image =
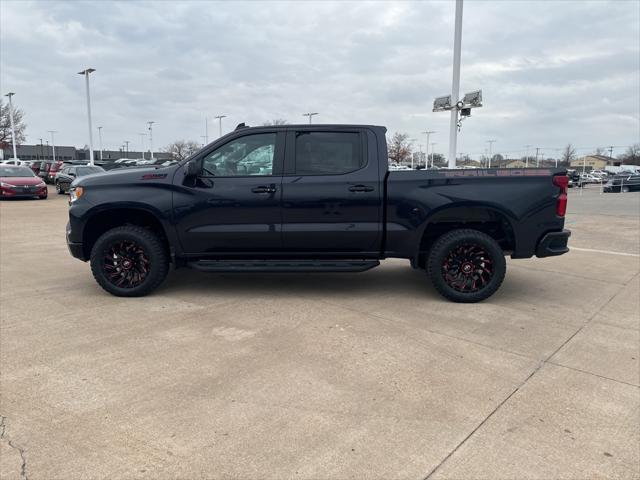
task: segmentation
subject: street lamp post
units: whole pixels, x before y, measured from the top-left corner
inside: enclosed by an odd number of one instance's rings
[[[459,97],[460,75],[461,53],[462,28],[463,8],[463,0],[456,0],[455,17],[454,45],[453,60],[452,91],[451,97],[454,102],[458,102]],[[458,108],[451,108],[450,127],[449,152],[448,164],[448,168],[455,169],[456,165],[457,132],[458,124]]]
[[[487,143],[489,143],[489,155],[488,164],[488,168],[491,168],[492,152],[492,145],[497,141],[495,140],[488,140]]]
[[[145,159],[144,154],[144,137],[147,135],[144,133],[139,133],[141,144],[141,148],[142,160],[144,160]]]
[[[222,135],[222,119],[227,117],[225,116],[227,115],[217,115],[219,116],[215,116],[214,118],[219,120],[219,137],[223,136]]]
[[[317,112],[311,112],[307,113],[304,113],[303,116],[307,116],[309,119],[309,124],[312,124],[312,116],[320,114]]]
[[[525,168],[528,168],[529,150],[532,145],[525,145],[526,149],[525,164]]]
[[[43,139],[41,138],[39,138],[40,144],[40,157],[44,159],[43,143]]]
[[[129,159],[128,158],[129,146],[130,141],[127,140],[123,142],[125,144],[126,148],[125,158]]]
[[[54,134],[58,132],[56,131],[48,131],[51,135],[52,154],[53,163],[54,162],[56,161],[55,150],[55,145]]]
[[[100,158],[101,162],[103,160],[103,156],[102,137],[102,126],[98,126],[97,129],[98,129],[99,137],[99,142]]]
[[[85,76],[86,89],[87,109],[88,120],[89,138],[89,147],[90,165],[94,166],[94,157],[92,135],[92,121],[91,114],[90,93],[89,78],[89,74],[97,70],[92,68],[88,68],[80,72],[77,73]]]
[[[208,143],[208,119],[205,115],[205,137],[204,135],[205,145],[209,144]]]
[[[437,144],[436,142],[432,142],[431,145],[431,167],[434,168],[435,166],[434,161],[435,163],[435,145]]]
[[[430,135],[437,132],[433,131],[424,131],[426,132],[422,132],[422,133],[427,135],[427,143],[426,141],[427,149],[427,156],[425,164],[425,168],[428,168],[429,158],[429,153]]]
[[[16,141],[15,135],[14,116],[13,110],[12,97],[16,93],[12,92],[8,92],[5,96],[7,96],[9,100],[8,99],[9,107],[9,112],[11,131],[12,142],[13,154],[13,160],[18,160],[17,156]]]
[[[156,122],[152,121],[148,121],[150,122],[147,122],[148,126],[149,134],[150,157],[151,162],[152,161],[154,160],[153,155],[152,130],[153,126],[153,124]]]

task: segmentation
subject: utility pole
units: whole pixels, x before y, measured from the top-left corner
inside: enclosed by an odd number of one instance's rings
[[[488,168],[491,168],[492,154],[492,145],[497,141],[495,140],[490,140],[486,142],[489,144],[489,153]]]
[[[529,150],[532,145],[525,145],[526,149],[525,162],[525,168],[528,168],[528,158]]]
[[[102,126],[98,126],[97,129],[98,129],[99,137],[99,144],[100,158],[101,162],[103,159],[103,155],[102,138]]]
[[[151,162],[152,161],[154,160],[153,155],[153,149],[152,136],[152,132],[153,124],[156,122],[152,121],[149,121],[148,123],[147,121],[149,133],[150,157]]]
[[[129,159],[128,158],[129,145],[130,141],[127,140],[122,143],[124,143],[126,147],[126,151],[125,158]]]
[[[52,154],[53,163],[54,161],[55,163],[55,147],[54,134],[58,132],[56,131],[48,131],[51,135]]]
[[[536,147],[536,168],[539,168],[539,157],[538,159],[540,147]]]
[[[460,75],[461,53],[462,28],[463,8],[463,0],[456,0],[455,19],[454,45],[453,62],[452,89],[452,94],[451,98],[453,102],[458,102],[459,97]],[[458,108],[451,108],[450,127],[448,168],[455,169],[456,165],[457,132],[458,124]]]
[[[609,146],[610,158],[610,162],[613,166],[613,155],[612,157],[614,146]]]
[[[86,84],[86,90],[87,110],[88,118],[89,140],[89,149],[90,165],[93,166],[94,164],[93,140],[92,133],[92,125],[91,110],[90,95],[89,78],[89,74],[96,70],[92,68],[88,68],[80,72],[77,73],[85,76]]]
[[[142,160],[146,159],[145,158],[144,153],[144,137],[147,135],[144,133],[138,133],[139,137],[140,135],[141,146],[141,150]]]
[[[318,112],[310,112],[308,113],[304,113],[303,116],[307,116],[309,119],[309,124],[312,124],[312,118],[314,115],[318,115]]]
[[[425,131],[421,133],[428,135],[427,136],[427,156],[425,164],[425,168],[428,168],[429,158],[429,149],[430,139],[430,135],[436,133],[435,131]]]
[[[219,116],[215,116],[214,118],[219,120],[219,137],[223,136],[222,135],[222,119],[227,117],[225,116],[227,115],[217,115]]]
[[[208,132],[208,119],[205,115],[205,135],[204,137],[205,143],[206,146],[209,142],[208,137],[209,139]]]
[[[13,106],[12,102],[12,98],[15,94],[14,92],[10,92],[4,95],[8,97],[9,108],[9,112],[11,131],[12,142],[13,152],[13,160],[18,160],[17,153],[15,133],[14,118]]]

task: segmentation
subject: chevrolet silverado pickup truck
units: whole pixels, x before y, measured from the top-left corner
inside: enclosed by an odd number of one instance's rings
[[[515,259],[566,254],[570,232],[564,229],[568,182],[566,171],[551,169],[485,169],[389,171],[385,127],[362,125],[291,125],[248,128],[243,124],[174,166],[149,169],[125,169],[77,179],[72,183],[66,239],[71,255],[89,263],[95,280],[102,288],[113,295],[129,297],[146,295],[161,285],[171,267],[188,267],[207,272],[361,272],[378,266],[383,258],[407,258],[413,268],[424,270],[438,293],[455,302],[478,302],[491,296],[500,286],[506,273],[506,254]]]

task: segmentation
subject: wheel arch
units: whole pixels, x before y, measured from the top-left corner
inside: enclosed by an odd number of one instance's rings
[[[424,267],[429,250],[437,238],[452,230],[464,228],[478,230],[494,238],[504,251],[514,251],[516,247],[515,229],[514,227],[515,219],[509,211],[493,205],[473,203],[475,204],[464,204],[448,205],[433,210],[419,228],[418,240],[413,261],[415,266]]]
[[[89,258],[93,247],[98,238],[107,231],[118,226],[133,225],[144,227],[152,231],[158,235],[170,258],[175,257],[171,247],[169,232],[160,218],[159,214],[144,206],[132,205],[127,204],[115,206],[95,211],[84,224],[82,232],[82,241],[85,258]]]

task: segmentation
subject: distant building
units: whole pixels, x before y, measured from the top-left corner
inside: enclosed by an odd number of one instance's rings
[[[576,168],[581,167],[585,167],[590,168],[595,170],[599,169],[603,169],[608,166],[620,166],[622,161],[603,155],[587,155],[571,161],[570,166]]]
[[[24,144],[16,147],[18,158],[21,160],[38,160],[42,161],[47,160],[51,161],[53,158],[53,149],[51,145],[43,144],[28,145]],[[89,149],[79,148],[71,146],[55,145],[55,154],[56,160],[68,161],[79,160],[89,160]],[[150,159],[150,152],[131,151],[127,152],[123,150],[114,151],[112,150],[103,150],[102,155],[102,159],[107,160],[114,160],[123,158],[138,159]],[[3,149],[0,158],[8,159],[13,157],[12,148],[10,144],[7,148]],[[167,160],[171,159],[171,155],[166,152],[154,152],[154,159],[160,159]],[[99,150],[94,150],[94,160],[98,161],[101,157]]]

